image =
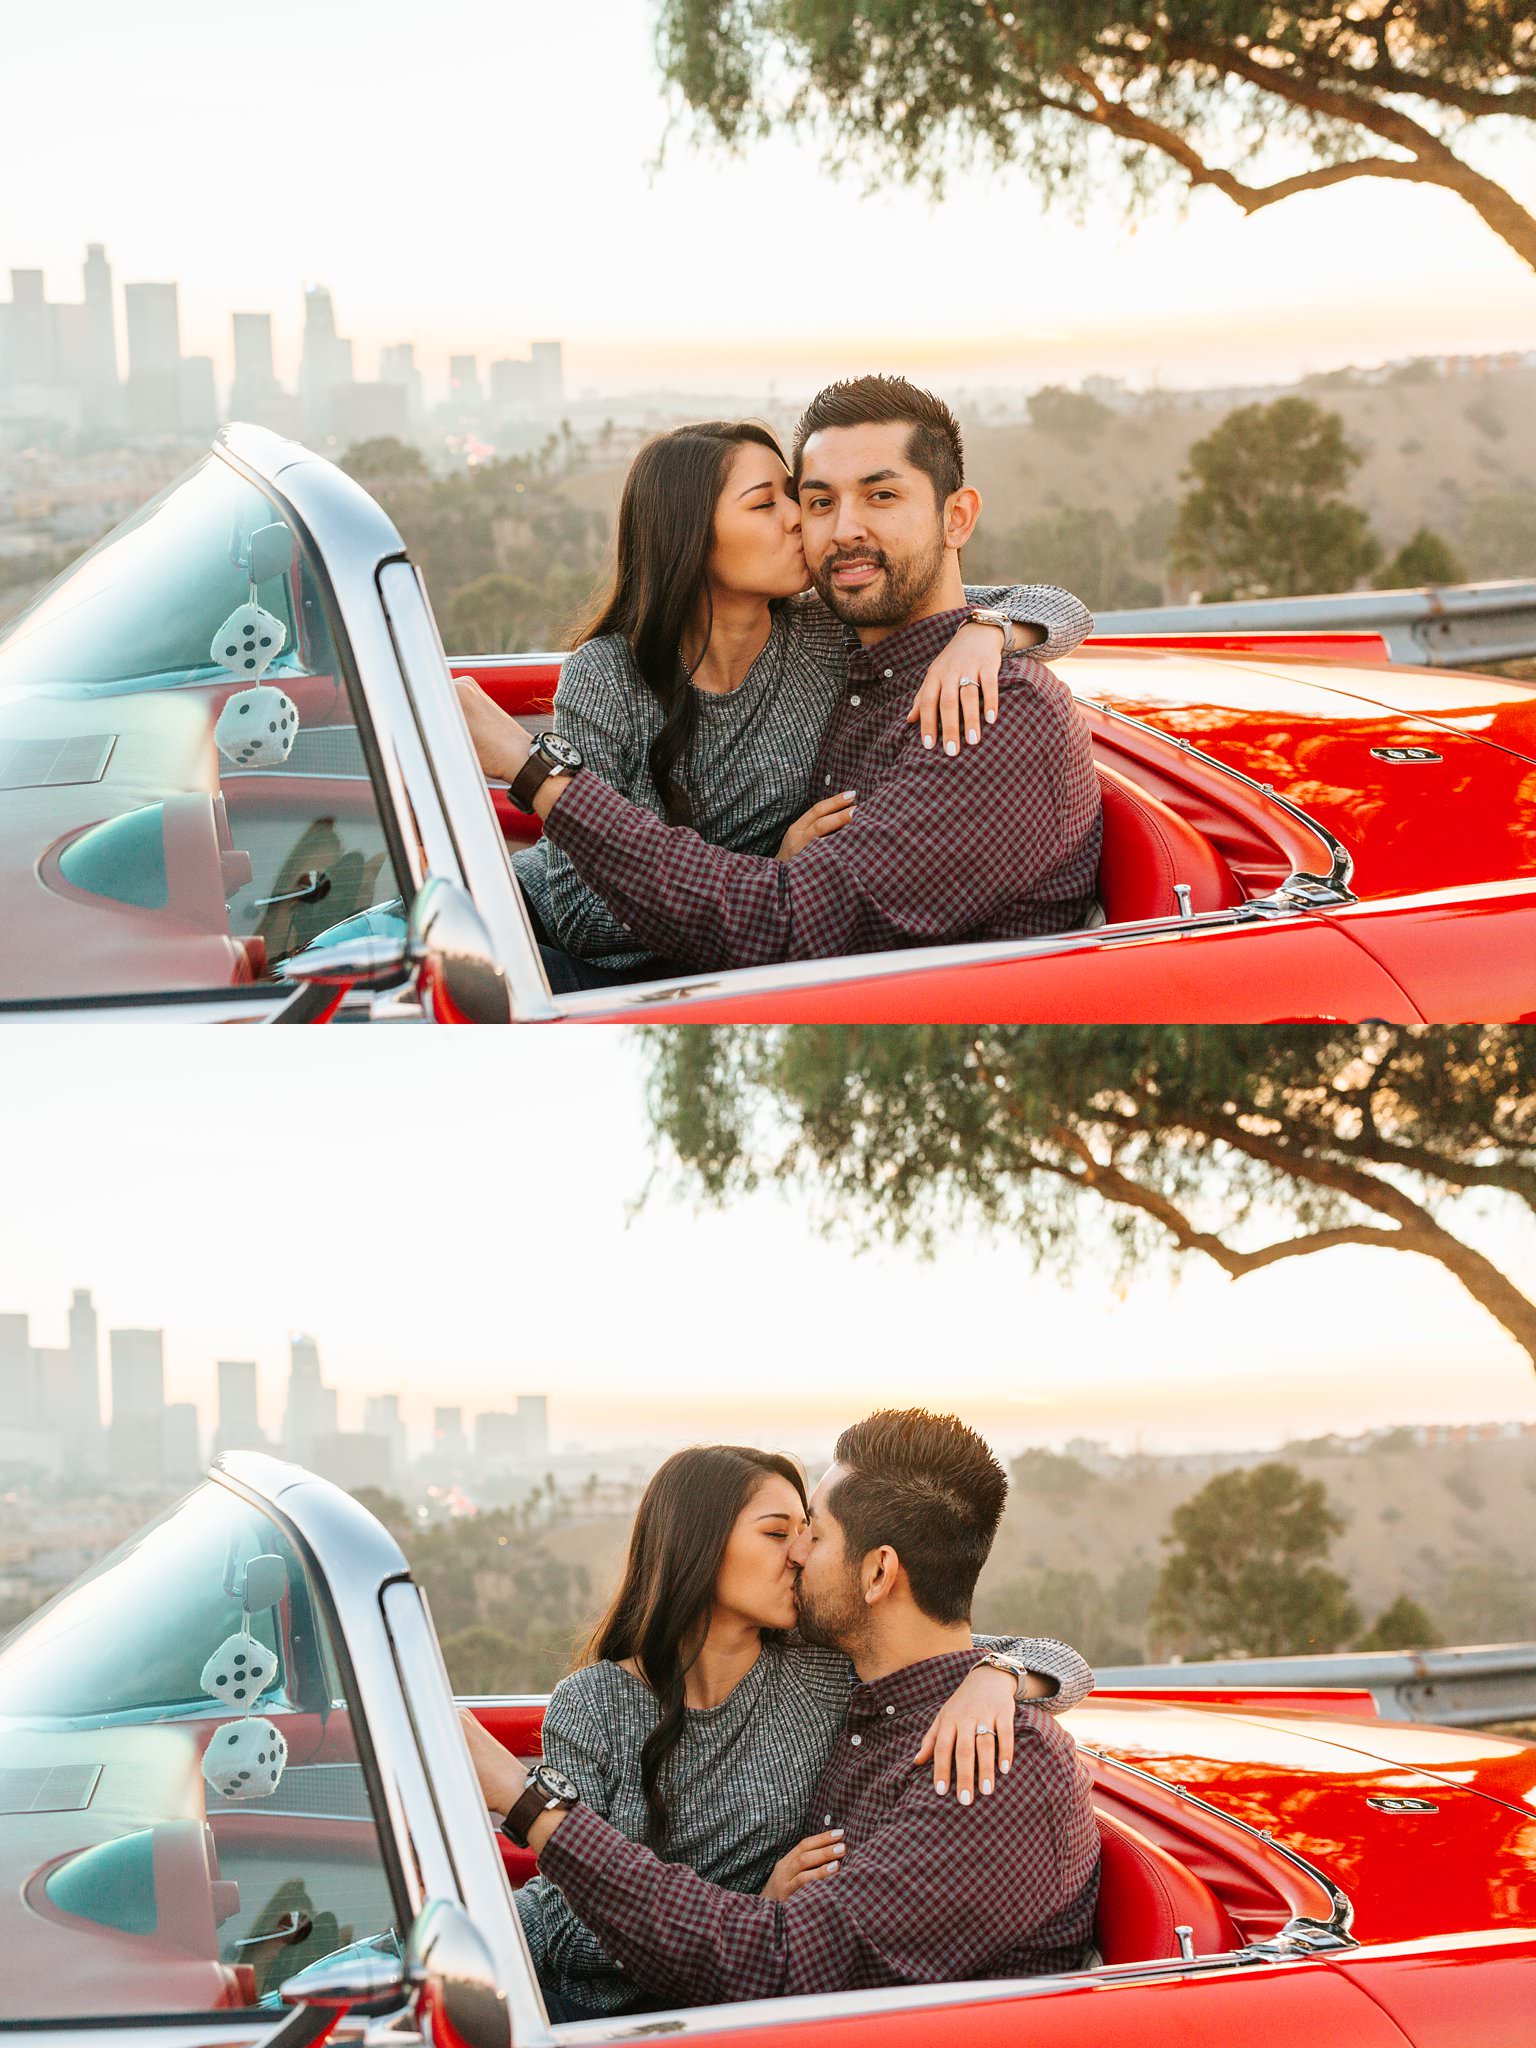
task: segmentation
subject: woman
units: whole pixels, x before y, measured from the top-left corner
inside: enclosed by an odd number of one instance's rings
[[[618,514],[615,578],[563,664],[554,702],[556,728],[580,746],[587,767],[632,800],[733,850],[790,859],[804,844],[847,823],[852,802],[845,793],[806,807],[822,732],[844,685],[845,645],[841,627],[808,586],[798,510],[780,445],[768,429],[754,422],[708,422],[678,428],[643,447],[626,478]],[[543,841],[514,855],[514,866],[549,946],[546,963],[561,986],[596,985],[662,971],[559,850]],[[941,714],[946,751],[981,741],[981,700],[993,715],[1003,638],[995,626],[971,622],[962,627],[931,669],[911,714],[932,746]],[[971,604],[995,606],[1028,629],[1012,636],[1047,660],[1072,650],[1093,624],[1080,601],[1050,586],[968,590]]]
[[[833,1833],[806,1835],[814,1787],[844,1722],[854,1670],[840,1653],[795,1641],[795,1575],[787,1554],[808,1513],[803,1479],[789,1459],[743,1446],[710,1446],[680,1451],[658,1468],[641,1499],[621,1587],[589,1643],[586,1662],[554,1688],[543,1723],[544,1758],[575,1781],[587,1802],[622,1832],[725,1887],[786,1899],[803,1885],[835,1874],[842,1846]],[[553,2018],[574,2018],[634,2009],[635,1990],[550,1882],[536,1877],[514,1895]],[[978,1722],[998,1730],[1000,1769],[1011,1755],[1015,1682],[1012,1674],[984,1666],[970,1673],[930,1729],[916,1761],[932,1757],[936,1784],[953,1774],[957,1791],[969,1784]],[[1053,1712],[1076,1703],[1092,1688],[1092,1674],[1077,1653],[1057,1641],[976,1638],[1028,1667],[1028,1693]],[[475,1726],[470,1741],[490,1740]]]

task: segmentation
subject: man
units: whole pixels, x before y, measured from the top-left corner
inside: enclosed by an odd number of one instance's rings
[[[796,1541],[801,1632],[847,1653],[857,1670],[845,1731],[818,1784],[811,1826],[842,1829],[846,1852],[831,1874],[805,1884],[785,1901],[726,1890],[630,1841],[580,1803],[575,1788],[523,1767],[473,1722],[466,1727],[486,1803],[507,1813],[507,1830],[539,1855],[541,1869],[639,1987],[666,2004],[697,2004],[831,1990],[1042,1973],[1078,1966],[1092,1935],[1100,1853],[1086,1770],[1065,1730],[1033,1704],[1015,1707],[1014,1760],[989,1797],[964,1811],[913,1760],[929,1720],[976,1658],[969,1619],[973,1590],[1001,1514],[1007,1479],[983,1441],[954,1418],[917,1411],[884,1411],[845,1431],[811,1503],[810,1527]]]
[[[813,401],[798,426],[793,459],[807,566],[820,594],[844,625],[850,646],[847,689],[824,734],[812,796],[855,791],[851,822],[783,860],[725,850],[632,804],[588,772],[562,773],[558,745],[547,753],[471,684],[459,689],[483,768],[516,784],[551,838],[643,946],[687,970],[709,970],[963,939],[1023,937],[1074,928],[1091,917],[1101,836],[1100,801],[1086,724],[1061,682],[1029,654],[1004,653],[997,720],[982,744],[946,761],[925,749],[906,712],[928,664],[966,618],[960,553],[976,527],[982,499],[964,483],[961,431],[946,405],[902,379],[868,376],[830,387]]]

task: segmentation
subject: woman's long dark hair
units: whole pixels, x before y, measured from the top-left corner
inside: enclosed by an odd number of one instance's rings
[[[745,1446],[716,1445],[687,1448],[668,1458],[651,1478],[637,1510],[622,1584],[587,1645],[583,1663],[632,1658],[659,1701],[660,1715],[641,1751],[642,1784],[655,1848],[665,1845],[668,1805],[661,1784],[662,1769],[681,1739],[685,1724],[685,1678],[707,1632],[723,1557],[736,1519],[768,1475],[787,1479],[806,1506],[804,1478],[789,1458]]]
[[[773,432],[757,422],[710,421],[679,427],[641,447],[626,477],[618,514],[613,582],[575,629],[574,645],[614,632],[628,639],[643,681],[661,708],[664,720],[648,751],[648,767],[671,824],[692,823],[691,803],[677,775],[689,752],[697,721],[697,699],[682,662],[681,643],[702,604],[709,613],[708,561],[713,544],[716,507],[734,448],[756,443],[786,460]]]

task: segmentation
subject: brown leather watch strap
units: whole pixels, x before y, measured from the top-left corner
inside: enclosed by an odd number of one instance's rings
[[[519,808],[531,812],[536,792],[555,770],[551,763],[540,754],[534,751],[508,786],[509,798]]]

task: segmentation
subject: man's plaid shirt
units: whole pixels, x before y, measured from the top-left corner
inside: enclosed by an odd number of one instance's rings
[[[853,1689],[845,1729],[819,1782],[809,1829],[844,1828],[847,1854],[836,1875],[809,1881],[786,1902],[725,1890],[633,1843],[583,1805],[567,1814],[544,1848],[539,1866],[638,1986],[671,2004],[705,2004],[800,1993],[1039,1974],[1079,1966],[1092,1935],[1098,1884],[1099,1846],[1086,1769],[1069,1735],[1046,1712],[1025,1703],[1016,1708],[1013,1770],[969,1808],[934,1792],[931,1767],[912,1764],[927,1724],[976,1661],[969,1648],[924,1661]]]
[[[871,646],[851,643],[846,690],[825,731],[809,803],[841,789],[858,793],[851,823],[784,862],[711,845],[689,829],[668,826],[591,774],[577,774],[551,811],[545,830],[644,947],[687,968],[706,970],[967,939],[1022,937],[1075,928],[1092,913],[1102,828],[1099,793],[1086,724],[1066,689],[1048,668],[1026,654],[1004,655],[997,723],[955,759],[924,747],[906,712],[927,668],[965,619],[956,609],[917,621]]]

